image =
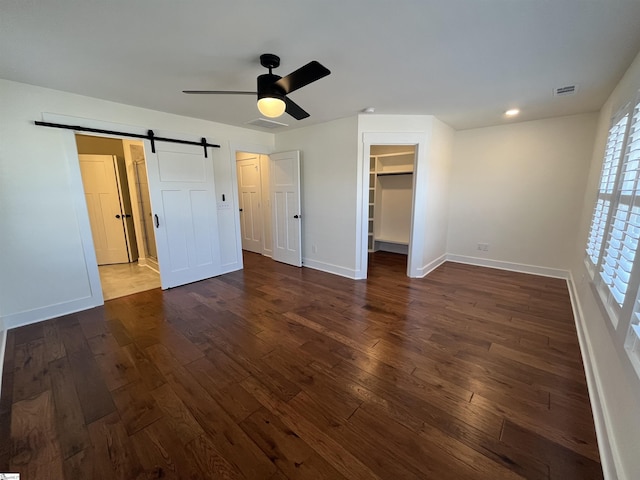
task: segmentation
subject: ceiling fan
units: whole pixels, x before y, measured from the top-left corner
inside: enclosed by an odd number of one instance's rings
[[[285,112],[298,120],[306,118],[311,115],[290,99],[286,95],[326,76],[332,72],[316,61],[312,61],[284,77],[272,73],[272,69],[277,68],[280,64],[280,59],[277,55],[265,53],[260,56],[260,62],[262,66],[269,69],[269,73],[262,74],[257,77],[257,91],[227,91],[205,90],[184,90],[183,93],[192,94],[221,94],[244,95],[257,95],[257,105],[260,112],[267,117],[274,118],[281,116]]]

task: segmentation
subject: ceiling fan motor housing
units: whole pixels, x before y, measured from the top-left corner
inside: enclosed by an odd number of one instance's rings
[[[275,84],[281,77],[274,74],[269,73],[258,76],[257,81],[257,88],[258,100],[265,97],[278,98],[284,101],[285,99],[285,92],[283,88]]]

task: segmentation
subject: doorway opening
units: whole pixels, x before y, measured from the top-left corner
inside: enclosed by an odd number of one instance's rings
[[[113,138],[76,134],[75,138],[94,245],[104,299],[107,300],[161,287],[148,184],[143,142]]]
[[[268,155],[236,151],[236,165],[241,244],[242,252],[253,252],[270,257],[276,261],[302,268],[302,221],[300,175],[300,151],[292,151],[275,153]]]
[[[367,232],[368,268],[388,268],[392,265],[396,268],[407,270],[409,251],[410,253],[414,194],[414,178],[416,151],[416,145],[383,145],[370,145],[369,158],[368,223]]]
[[[270,192],[269,163],[269,155],[237,151],[236,156],[236,170],[237,176],[241,242],[243,251],[258,253],[265,256],[272,257],[272,222]]]

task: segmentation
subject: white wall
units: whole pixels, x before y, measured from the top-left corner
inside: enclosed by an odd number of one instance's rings
[[[273,254],[272,247],[273,239],[271,208],[270,171],[269,155],[259,155],[261,178],[261,199],[263,207],[263,212],[264,216],[263,221],[263,254],[267,256],[272,256]]]
[[[577,232],[597,118],[597,114],[583,114],[455,132],[455,141],[448,239],[448,253],[459,259],[509,268],[528,270],[527,266],[536,266],[541,273],[558,274],[569,269]],[[489,244],[488,251],[478,251],[477,243]]]
[[[378,185],[374,215],[374,230],[375,238],[379,241],[397,242],[406,244],[409,242],[413,196],[413,180],[412,175],[394,175],[390,176],[381,176],[377,178]]]
[[[215,151],[216,192],[227,193],[234,199],[235,160],[230,152],[230,144],[253,144],[268,150],[273,150],[274,135],[95,99],[8,81],[0,80],[0,249],[0,316],[7,328],[26,322],[40,320],[90,306],[86,301],[93,296],[80,231],[87,219],[71,186],[79,177],[79,166],[68,157],[68,139],[71,131],[35,126],[32,121],[42,119],[45,112],[115,123],[152,129],[159,135],[170,133],[197,140],[204,136],[212,143],[219,143],[222,148]],[[220,225],[220,230],[233,232],[221,241],[222,257],[229,262],[239,257],[235,235],[236,225]],[[237,214],[229,221],[236,222]]]
[[[432,132],[429,146],[428,161],[429,169],[427,174],[426,205],[424,212],[426,230],[423,254],[423,275],[427,274],[441,263],[443,255],[448,251],[447,239],[449,220],[449,211],[451,192],[451,174],[453,162],[454,138],[454,130],[434,117],[432,124]]]
[[[592,370],[591,380],[596,394],[591,401],[602,408],[602,416],[596,418],[596,427],[600,429],[599,438],[608,438],[613,461],[619,479],[640,479],[640,456],[637,449],[640,444],[640,383],[623,347],[626,322],[621,322],[621,332],[614,331],[609,320],[605,316],[588,281],[588,275],[584,264],[585,248],[592,213],[595,202],[605,145],[611,118],[617,110],[634,97],[640,88],[640,53],[603,107],[599,116],[583,205],[578,217],[580,221],[577,238],[571,246],[570,265],[574,282],[574,295],[583,337],[583,345],[586,349],[585,366]],[[612,472],[608,478],[616,478]]]
[[[301,150],[302,248],[303,265],[345,276],[353,277],[355,268],[356,214],[357,179],[356,174],[357,144],[357,120],[356,116],[276,134],[276,151]]]

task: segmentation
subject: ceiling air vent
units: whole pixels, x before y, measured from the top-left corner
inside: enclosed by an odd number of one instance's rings
[[[564,96],[571,95],[575,94],[577,90],[577,86],[575,85],[570,85],[566,86],[560,87],[554,89],[554,96]]]
[[[282,127],[286,127],[289,125],[283,123],[271,120],[259,118],[246,123],[249,125],[257,126],[259,127],[272,129]]]

